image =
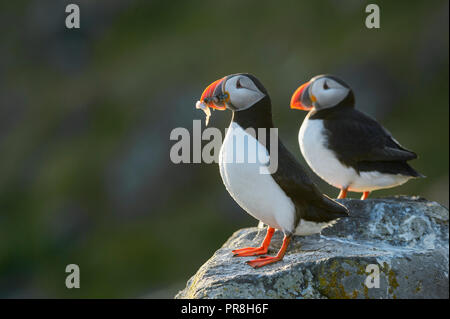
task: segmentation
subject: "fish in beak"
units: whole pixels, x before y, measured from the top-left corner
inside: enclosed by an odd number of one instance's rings
[[[224,77],[215,81],[208,86],[203,92],[199,101],[197,101],[196,106],[197,109],[201,109],[205,112],[206,116],[206,125],[208,125],[209,119],[211,115],[210,109],[225,110],[226,108],[226,104],[229,100],[229,95],[224,88],[226,80],[226,77]]]

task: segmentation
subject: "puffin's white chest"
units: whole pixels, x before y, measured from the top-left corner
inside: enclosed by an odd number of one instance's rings
[[[267,173],[267,169],[263,163],[267,163],[269,156],[265,147],[261,144],[252,136],[246,132],[237,124],[233,122],[229,128],[220,151],[219,158],[220,173],[226,188],[230,194],[239,205],[251,215],[266,224],[275,228],[292,232],[294,227],[295,206],[291,200],[274,180],[270,174],[261,174],[260,167]]]
[[[333,153],[333,152],[326,148],[326,138],[324,131],[323,121],[319,119],[315,120],[310,120],[306,117],[299,131],[299,143],[301,151],[306,161],[313,171],[323,179],[332,185],[339,188],[343,186],[349,186],[344,184],[353,180],[357,174],[354,169],[342,165]]]
[[[361,172],[359,175],[356,170],[341,163],[337,158],[333,152],[326,147],[326,139],[323,122],[322,120],[318,119],[311,120],[306,117],[299,131],[299,143],[302,154],[308,164],[315,173],[331,185],[338,188],[348,187],[349,190],[359,192],[368,191],[400,185],[410,178],[400,175],[390,174],[385,174],[378,172]]]

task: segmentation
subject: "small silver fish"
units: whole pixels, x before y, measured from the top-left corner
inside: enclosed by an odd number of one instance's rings
[[[211,115],[211,111],[209,107],[202,101],[197,101],[196,104],[196,109],[200,109],[204,111],[206,115],[205,125],[207,126],[209,122],[209,119]]]

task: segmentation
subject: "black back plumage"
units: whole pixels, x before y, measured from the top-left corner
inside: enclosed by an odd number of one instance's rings
[[[272,176],[276,182],[286,194],[293,202],[296,208],[296,217],[295,226],[296,228],[300,219],[317,222],[329,222],[338,218],[348,216],[348,211],[346,207],[332,200],[328,197],[320,192],[306,173],[301,165],[278,138],[278,168]],[[273,126],[271,111],[271,102],[269,96],[268,95],[250,108],[242,111],[234,112],[232,120],[244,129],[253,128],[258,135],[258,128],[265,128],[265,146],[270,156],[270,130]]]
[[[390,133],[375,120],[367,115],[355,109],[350,101],[345,100],[335,107],[312,112],[308,115],[310,120],[322,119],[326,137],[327,148],[334,152],[339,161],[345,165],[354,168],[357,172],[372,171],[377,171],[382,173],[397,174],[401,174],[407,176],[418,177],[423,176],[407,164],[407,161],[417,158],[415,153],[404,148],[394,139]]]

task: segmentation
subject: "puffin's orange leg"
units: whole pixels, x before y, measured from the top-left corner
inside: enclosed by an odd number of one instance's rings
[[[346,198],[347,194],[348,187],[343,188],[341,189],[339,194],[337,198],[340,199]]]
[[[233,250],[234,257],[238,257],[251,256],[259,255],[267,253],[270,242],[273,235],[275,231],[275,229],[271,227],[268,227],[266,235],[264,240],[260,247],[250,247],[239,249]]]
[[[248,264],[254,268],[258,268],[278,261],[282,260],[285,254],[287,248],[290,242],[291,238],[290,236],[285,236],[281,247],[276,256],[273,257],[269,256],[265,256],[249,261],[247,261],[247,265]]]
[[[361,200],[366,200],[368,197],[370,193],[370,191],[365,191],[367,192],[363,192],[363,194],[361,198]]]

